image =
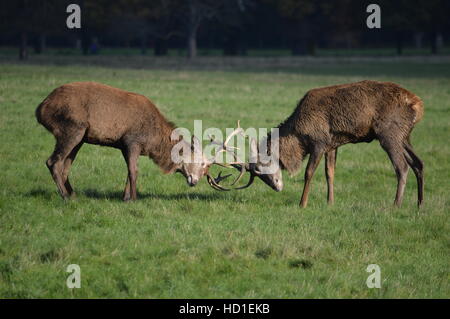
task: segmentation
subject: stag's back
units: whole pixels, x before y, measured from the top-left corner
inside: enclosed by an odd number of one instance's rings
[[[398,127],[408,135],[412,128],[423,116],[423,104],[419,97],[395,84],[388,82],[364,81],[360,82],[314,89],[309,91],[299,103],[294,112],[280,128],[280,130],[287,129],[307,140],[320,141],[331,144],[357,143],[363,141],[370,141],[377,137],[377,131],[385,130],[387,126],[393,125]]]
[[[97,144],[114,144],[125,136],[157,135],[160,130],[167,122],[159,111],[146,97],[98,83],[92,82],[74,82],[57,87],[39,106],[36,111],[37,120],[51,132],[55,135],[64,134],[66,129],[73,126],[86,128],[86,142]]]

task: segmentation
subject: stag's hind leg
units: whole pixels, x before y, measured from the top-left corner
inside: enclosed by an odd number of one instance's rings
[[[335,149],[330,151],[326,153],[325,154],[325,171],[327,182],[328,191],[327,196],[327,200],[329,205],[333,204],[334,202],[334,178],[335,168],[337,157],[337,148]]]
[[[69,196],[73,198],[75,197],[75,193],[69,181],[68,175],[71,167],[76,157],[78,152],[83,144],[83,142],[81,142],[76,146],[75,146],[68,156],[66,158],[64,162],[63,178],[64,184],[65,187],[68,192]]]
[[[423,161],[417,156],[413,150],[412,146],[409,141],[404,144],[404,155],[406,160],[408,164],[412,169],[415,175],[417,180],[418,194],[418,205],[419,207],[423,204],[424,181],[424,176],[423,172],[424,166]]]
[[[66,127],[64,132],[61,134],[55,135],[56,139],[56,143],[54,152],[47,161],[46,164],[58,188],[60,195],[66,200],[70,195],[70,191],[66,188],[65,163],[66,159],[82,140],[84,136],[85,128],[74,127]]]
[[[395,200],[393,205],[400,206],[402,202],[407,178],[408,169],[408,165],[404,155],[403,147],[403,143],[395,140],[385,140],[381,139],[380,143],[383,148],[387,153],[394,167],[397,178],[397,188]]]

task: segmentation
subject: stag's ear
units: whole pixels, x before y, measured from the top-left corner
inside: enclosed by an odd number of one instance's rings
[[[197,137],[193,135],[191,139],[191,151],[194,152],[200,148],[200,142]]]

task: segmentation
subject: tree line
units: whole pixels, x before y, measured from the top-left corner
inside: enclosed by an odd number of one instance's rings
[[[405,46],[415,40],[418,47],[426,42],[433,54],[438,53],[440,42],[449,35],[450,23],[450,0],[379,0],[375,2],[381,7],[381,29],[370,29],[366,27],[367,6],[375,1],[352,0],[164,0],[21,0],[0,2],[0,45],[18,45],[19,58],[26,59],[29,47],[33,47],[36,54],[45,51],[47,45],[65,46],[77,45],[84,54],[88,54],[98,44],[124,47],[139,46],[144,55],[150,47],[157,56],[167,55],[169,48],[185,48],[189,57],[197,57],[199,47],[220,48],[225,55],[245,55],[248,48],[289,48],[293,55],[314,55],[318,47],[330,48],[337,47],[350,48],[395,45],[398,54],[402,54]],[[66,27],[66,7],[75,1],[81,8],[81,29],[71,29]]]

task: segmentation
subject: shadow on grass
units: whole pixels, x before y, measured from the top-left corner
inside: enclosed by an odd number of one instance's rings
[[[168,200],[197,200],[206,201],[223,199],[224,198],[223,194],[217,193],[197,193],[199,192],[191,193],[163,194],[153,193],[138,193],[138,199],[145,199]],[[87,189],[82,192],[88,198],[113,200],[122,201],[123,192],[118,191],[108,191],[100,192],[96,190],[92,189]]]
[[[202,193],[197,192],[193,193],[186,193],[168,194],[146,193],[138,193],[138,199],[172,200],[192,200],[209,201],[225,199],[224,194],[216,192],[214,193]],[[77,195],[81,194],[88,198],[106,200],[118,201],[122,202],[123,193],[119,191],[100,191],[92,189],[87,189],[78,192]],[[50,200],[55,193],[55,192],[47,190],[39,189],[34,189],[24,195],[27,197],[42,198],[48,200]]]
[[[46,190],[38,189],[34,189],[25,194],[26,197],[30,197],[47,199],[47,200],[51,199],[53,192]]]

